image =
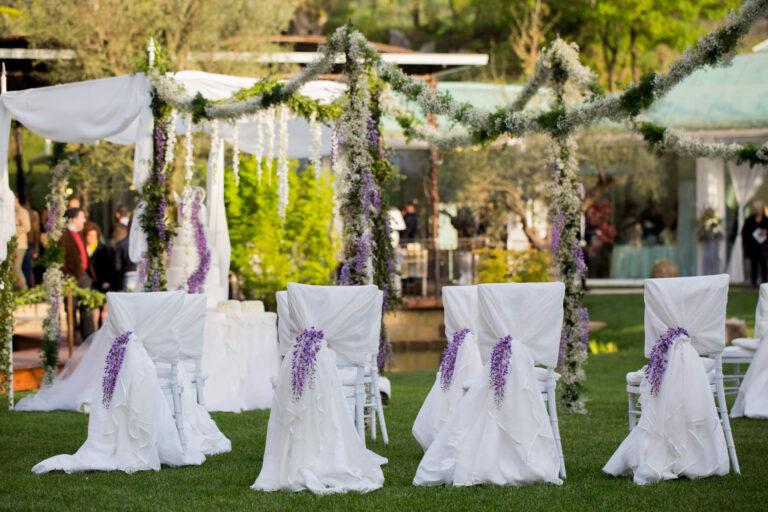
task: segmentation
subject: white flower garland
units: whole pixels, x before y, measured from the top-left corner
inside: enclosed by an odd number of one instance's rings
[[[236,120],[233,127],[233,152],[232,156],[233,162],[232,161],[234,180],[235,178],[235,185],[239,187],[240,178],[239,173],[239,160],[240,158],[239,153],[239,124]]]
[[[186,115],[185,137],[184,141],[185,149],[185,158],[184,162],[185,176],[185,181],[188,183],[193,177],[194,153],[192,127],[192,115]]]
[[[287,156],[288,142],[288,123],[289,111],[287,106],[282,105],[279,110],[279,118],[278,127],[279,131],[278,146],[278,155],[277,172],[278,186],[277,190],[278,196],[278,214],[284,222],[285,219],[288,202],[289,187],[288,178],[289,164]]]
[[[264,119],[265,115],[263,111],[256,114],[256,144],[254,156],[256,163],[257,179],[257,183],[261,185],[262,169],[263,165],[262,163],[264,147]]]
[[[167,134],[164,167],[162,172],[165,174],[174,161],[174,152],[176,143],[176,139],[178,112],[176,109],[172,109],[169,118],[169,126]]]
[[[216,184],[217,176],[217,171],[219,164],[219,152],[222,148],[220,133],[219,121],[215,120],[211,120],[211,141],[210,158],[213,164],[213,175],[211,179],[212,186]]]
[[[272,169],[274,165],[275,135],[275,109],[270,109],[266,111],[265,120],[265,125],[267,132],[267,144],[266,167],[268,183],[271,183],[271,179]]]
[[[311,144],[309,158],[314,170],[316,178],[319,184],[322,171],[321,149],[322,143],[322,124],[317,121],[317,116],[314,111],[311,115],[309,123],[311,139]]]

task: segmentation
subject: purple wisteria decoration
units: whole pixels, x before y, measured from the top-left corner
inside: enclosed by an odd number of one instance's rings
[[[324,335],[322,331],[316,330],[313,325],[310,329],[305,329],[297,336],[296,341],[293,347],[292,362],[292,388],[293,400],[297,401],[301,398],[304,389],[306,385],[313,386],[316,367],[316,362],[317,352],[320,350]]]
[[[654,397],[658,394],[666,368],[667,358],[667,353],[671,345],[678,337],[683,336],[689,337],[689,333],[683,327],[669,327],[667,332],[659,336],[655,342],[651,350],[648,366],[646,367],[645,374],[650,383],[651,393]]]
[[[560,245],[562,232],[565,225],[565,213],[563,210],[559,210],[554,216],[552,222],[551,233],[550,250],[552,254],[556,253]]]
[[[448,342],[443,352],[440,369],[441,383],[441,387],[443,391],[449,391],[454,373],[458,350],[463,343],[466,337],[471,331],[467,327],[454,332],[451,341]]]
[[[561,332],[561,337],[559,349],[557,368],[561,370],[564,361],[567,342],[568,337],[570,333],[570,326],[565,325]]]
[[[384,329],[381,333],[379,348],[377,355],[377,367],[383,369],[386,363],[391,360],[392,354],[392,346],[389,337]]]
[[[46,228],[46,233],[50,234],[54,230],[54,226],[55,226],[58,208],[58,204],[54,202],[50,204],[48,219],[47,217],[45,228]]]
[[[191,218],[194,230],[195,240],[199,261],[198,265],[194,272],[190,275],[187,281],[187,289],[188,293],[204,293],[204,286],[210,265],[211,256],[211,252],[208,246],[204,226],[200,219],[201,200],[202,202],[201,194],[195,194],[191,207]]]
[[[500,338],[493,348],[490,360],[489,385],[494,389],[496,406],[500,406],[503,400],[506,380],[509,371],[511,352],[511,343],[512,337],[508,335]]]
[[[115,388],[117,377],[120,371],[122,365],[126,347],[132,333],[130,330],[116,337],[110,348],[105,361],[104,373],[102,387],[103,394],[102,399],[102,403],[105,408],[109,408]]]
[[[574,247],[573,252],[574,261],[576,265],[579,276],[579,278],[584,278],[587,269],[583,249],[577,242]]]
[[[583,350],[587,350],[589,342],[589,317],[588,308],[585,306],[580,306],[578,310],[580,343]]]

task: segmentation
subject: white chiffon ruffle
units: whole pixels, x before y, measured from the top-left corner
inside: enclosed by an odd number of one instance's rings
[[[75,454],[54,456],[39,463],[32,468],[33,473],[43,473],[56,470],[62,470],[68,473],[87,470],[122,471],[129,473],[145,470],[159,470],[161,464],[176,466],[201,464],[206,458],[201,452],[189,448],[183,453],[174,420],[163,392],[160,388],[154,364],[142,345],[134,339],[127,344],[121,369],[116,380],[115,389],[108,409],[102,403],[101,386],[91,387],[91,408],[88,429],[88,438]]]
[[[366,448],[356,431],[345,401],[336,366],[336,355],[323,343],[316,356],[316,373],[311,385],[308,381],[298,402],[292,399],[292,358],[290,353],[284,358],[278,378],[269,419],[262,469],[252,488],[267,491],[298,491],[307,490],[319,495],[352,491],[367,492],[380,488],[385,479],[380,467],[386,460]]]
[[[497,407],[494,390],[490,385],[490,362],[484,365],[480,376],[464,396],[454,414],[442,428],[424,455],[412,483],[421,486],[446,484],[457,486],[468,486],[480,484],[517,485],[543,483],[562,484],[558,476],[560,465],[557,447],[535,373],[532,356],[524,344],[514,339],[502,403]]]
[[[768,418],[768,343],[760,342],[741,385],[735,402],[731,410],[731,417],[745,417],[764,419]],[[764,284],[761,288],[761,294],[764,288]]]
[[[463,384],[467,381],[476,379],[483,369],[474,334],[469,333],[457,352],[455,365],[450,387],[446,390],[442,390],[441,371],[437,372],[436,379],[417,416],[412,429],[413,435],[425,451],[429,448],[439,431],[449,420],[464,396]]]
[[[671,346],[667,354],[667,366],[657,396],[652,396],[648,379],[644,378],[640,385],[642,414],[637,425],[625,439],[604,467],[604,471],[615,476],[633,474],[634,483],[641,484],[673,479],[683,476],[691,479],[727,474],[729,470],[729,460],[726,441],[703,363],[687,337],[679,337]]]

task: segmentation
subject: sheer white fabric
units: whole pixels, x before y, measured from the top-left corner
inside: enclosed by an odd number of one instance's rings
[[[205,386],[206,407],[210,411],[221,411],[238,412],[245,410],[270,408],[273,398],[273,391],[271,380],[277,377],[280,366],[277,341],[276,313],[242,312],[236,315],[207,311],[202,365],[208,376]]]
[[[452,341],[454,334],[466,328],[470,330],[457,352],[450,388],[443,390],[441,372],[437,372],[436,379],[417,416],[411,432],[424,450],[428,448],[442,427],[450,418],[464,396],[463,383],[477,378],[481,374],[482,366],[476,340],[478,319],[477,286],[447,286],[442,288],[444,311],[445,334],[448,344]]]
[[[754,334],[752,338],[736,338],[731,340],[731,344],[754,352],[757,348],[760,340],[768,333],[768,283],[762,283],[759,289],[759,297],[755,312],[755,321]]]
[[[602,470],[615,476],[633,474],[634,483],[643,484],[680,477],[697,478],[727,474],[729,470],[729,459],[726,440],[714,401],[709,379],[700,355],[721,352],[724,346],[725,314],[729,277],[722,275],[691,278],[650,279],[645,281],[645,307],[646,355],[650,355],[651,348],[660,334],[666,333],[668,327],[684,327],[691,337],[682,336],[673,342],[667,354],[666,368],[657,396],[652,395],[648,379],[644,376],[640,386],[641,417],[637,425],[625,439]]]
[[[761,340],[741,385],[735,402],[731,410],[731,417],[768,418],[768,344]]]
[[[499,485],[523,485],[535,483],[562,484],[558,476],[560,465],[559,453],[541,393],[534,364],[556,364],[562,322],[564,287],[562,283],[528,283],[478,285],[478,300],[481,355],[485,361],[480,378],[473,383],[454,414],[443,427],[425,453],[414,478],[413,485],[435,485],[446,484],[461,486],[489,483]],[[508,334],[511,338],[511,352],[502,401],[497,405],[490,375],[490,355],[493,345]]]
[[[741,283],[745,281],[743,264],[744,258],[741,232],[745,221],[744,210],[751,199],[763,183],[766,168],[762,165],[751,166],[748,162],[738,165],[734,162],[729,162],[728,165],[738,206],[738,218],[736,236],[730,255],[727,272],[733,282]]]
[[[128,472],[152,469],[158,470],[161,464],[175,465],[200,464],[206,459],[203,453],[188,446],[186,453],[182,449],[172,414],[159,383],[156,366],[144,344],[151,336],[158,357],[172,357],[174,343],[178,352],[177,335],[184,297],[182,292],[159,292],[142,294],[121,294],[109,293],[107,297],[109,313],[104,330],[113,338],[130,331],[134,332],[128,342],[109,408],[102,405],[102,385],[92,387],[90,415],[87,440],[74,455],[58,455],[41,462],[33,468],[33,472],[39,473],[62,469],[67,472],[89,470],[120,470]]]
[[[328,348],[333,342],[353,360],[361,353],[367,353],[369,337],[374,325],[380,323],[381,308],[380,295],[375,286],[340,287],[320,287],[288,283],[288,302],[293,322],[303,330],[313,327],[324,332],[324,339],[316,356],[315,377],[305,385],[302,395],[298,400],[293,400],[292,379],[292,357],[290,353],[284,358],[278,377],[269,421],[262,469],[252,488],[267,491],[284,490],[295,491],[308,490],[316,494],[340,493],[349,491],[368,492],[383,486],[384,477],[380,467],[387,460],[366,449],[358,435],[346,405],[336,367],[336,351]],[[355,347],[355,340],[363,347]]]

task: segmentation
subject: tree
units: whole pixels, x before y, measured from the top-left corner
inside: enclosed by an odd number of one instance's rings
[[[134,72],[138,69],[137,61],[143,58],[149,37],[154,37],[158,46],[166,49],[178,68],[185,68],[190,62],[190,52],[237,51],[263,48],[263,36],[278,33],[287,28],[299,0],[141,0],[137,1],[111,0],[20,0],[17,5],[24,14],[21,30],[33,47],[62,48],[73,50],[76,56],[75,60],[59,62],[51,68],[55,81],[71,81],[97,78]],[[194,63],[210,70],[232,67],[232,63],[198,62]],[[243,72],[249,69],[239,62],[238,68]]]

